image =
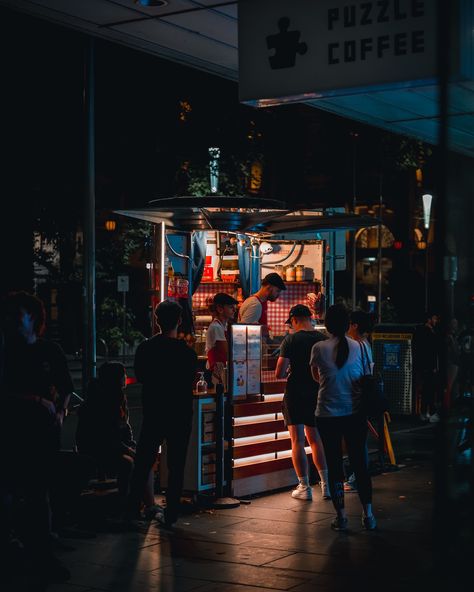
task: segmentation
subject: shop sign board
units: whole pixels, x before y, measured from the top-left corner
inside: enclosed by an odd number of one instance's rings
[[[121,275],[117,276],[117,291],[120,292],[128,292],[129,290],[129,276],[127,275]]]
[[[239,0],[239,89],[241,101],[264,106],[283,102],[309,100],[335,94],[348,94],[352,91],[370,88],[397,88],[432,81],[436,75],[436,2],[431,0],[269,0]]]

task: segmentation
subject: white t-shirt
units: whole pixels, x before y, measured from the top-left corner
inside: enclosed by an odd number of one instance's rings
[[[217,319],[213,319],[208,328],[206,335],[206,342],[205,351],[207,355],[208,351],[214,347],[217,341],[226,341],[225,331],[226,327],[222,322]]]
[[[255,296],[250,296],[243,302],[240,308],[239,313],[239,323],[248,324],[258,323],[261,317],[262,313],[262,305],[259,299]]]
[[[349,346],[349,354],[346,362],[339,370],[335,364],[337,339],[332,337],[327,340],[318,342],[313,346],[310,365],[318,368],[320,380],[315,416],[320,417],[345,416],[355,414],[358,410],[360,399],[354,384],[363,374],[361,350],[358,342],[346,336]]]

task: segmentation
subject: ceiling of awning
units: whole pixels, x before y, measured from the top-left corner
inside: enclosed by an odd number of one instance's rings
[[[115,213],[123,216],[154,223],[164,223],[167,229],[172,232],[213,231],[223,231],[256,235],[277,235],[281,237],[288,234],[292,235],[311,232],[345,231],[374,226],[380,223],[378,219],[370,216],[321,210],[312,210],[296,211],[281,208],[280,202],[268,199],[242,197],[212,196],[197,197],[183,196],[184,197],[163,198],[152,201],[147,207],[130,210],[116,210]]]
[[[216,6],[225,2],[216,0],[168,0],[167,5],[160,8],[144,7],[132,0],[0,0],[0,4],[89,34],[116,42],[232,80],[238,80],[237,2]],[[423,140],[435,144],[438,136],[438,101],[436,85],[389,90],[368,91],[353,95],[327,97],[308,101],[310,105],[345,117]],[[453,150],[474,157],[474,81],[454,82],[450,88],[449,140]],[[206,10],[195,10],[207,6]]]

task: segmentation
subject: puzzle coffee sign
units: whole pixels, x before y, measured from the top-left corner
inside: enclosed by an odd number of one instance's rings
[[[436,1],[430,0],[239,0],[239,81],[241,101],[264,106],[282,102],[304,100],[371,88],[389,88],[432,80],[436,74]]]

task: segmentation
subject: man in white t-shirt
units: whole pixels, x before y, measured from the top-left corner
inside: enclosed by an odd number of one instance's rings
[[[269,273],[262,281],[261,287],[257,292],[246,299],[241,306],[239,312],[239,323],[248,324],[258,324],[262,325],[262,337],[268,337],[268,325],[267,310],[268,302],[275,302],[283,291],[287,289],[281,277],[276,273]]]
[[[231,295],[224,293],[219,293],[214,296],[211,308],[213,319],[208,328],[206,335],[206,344],[207,366],[212,372],[212,379],[213,383],[218,383],[222,382],[223,374],[223,368],[228,358],[227,326],[230,321],[234,319],[238,302]]]

